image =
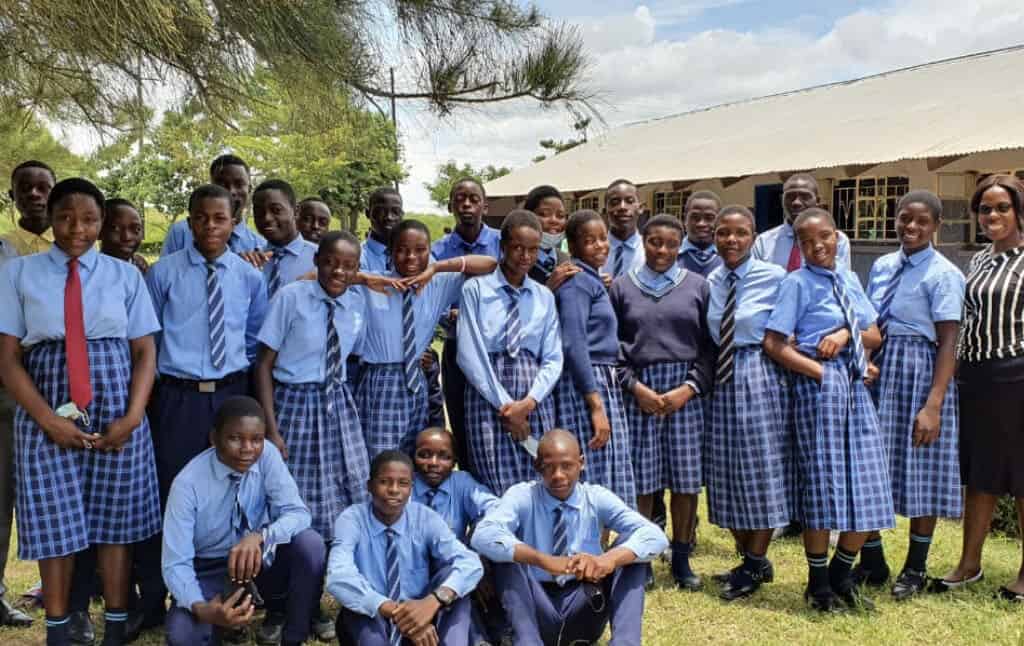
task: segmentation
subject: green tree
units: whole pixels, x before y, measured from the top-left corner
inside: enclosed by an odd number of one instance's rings
[[[497,167],[490,165],[476,169],[468,164],[458,165],[454,160],[450,160],[438,166],[437,176],[433,182],[424,182],[424,187],[429,191],[432,201],[439,207],[443,209],[447,208],[452,187],[455,181],[467,177],[472,178],[481,183],[485,183],[511,173],[511,169],[507,167]]]
[[[583,116],[578,113],[573,113],[575,117],[572,126],[578,137],[565,140],[546,139],[538,142],[540,147],[551,152],[552,155],[556,155],[571,149],[583,143],[587,142],[588,138],[587,131],[590,125],[592,118]],[[531,159],[535,164],[546,159],[548,154],[541,154]]]

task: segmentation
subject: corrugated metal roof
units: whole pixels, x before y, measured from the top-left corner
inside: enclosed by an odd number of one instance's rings
[[[577,147],[487,183],[487,194],[494,197],[524,195],[537,184],[554,184],[565,192],[600,189],[621,175],[640,184],[727,177],[931,157],[938,157],[1024,146],[1024,84],[1018,82],[1024,66],[1024,45],[887,72],[869,77],[717,106],[616,128]]]

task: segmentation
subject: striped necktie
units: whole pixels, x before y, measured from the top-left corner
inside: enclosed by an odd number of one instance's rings
[[[521,296],[521,292],[509,285],[505,285],[504,289],[510,298],[506,323],[506,351],[510,357],[514,358],[519,354],[522,338],[521,324],[519,314],[519,304]]]
[[[909,258],[901,254],[901,264],[889,280],[882,297],[878,311],[878,326],[884,338],[885,331],[889,321],[891,307],[905,269],[909,263]]]
[[[852,367],[856,376],[864,376],[867,372],[867,361],[861,337],[860,327],[853,306],[840,275],[835,272],[828,272],[832,281],[834,293],[843,311],[846,322],[849,328],[853,352],[853,363]]]
[[[414,304],[414,289],[408,289],[403,293],[402,314],[402,341],[405,383],[408,390],[413,393],[417,393],[420,388],[420,381],[418,377],[420,367],[416,349],[416,338]]]
[[[68,271],[64,295],[64,313],[66,365],[71,399],[83,413],[93,398],[88,351],[85,329],[81,281],[78,269],[79,258],[71,258],[68,262]]]
[[[614,253],[613,268],[613,277],[617,277],[622,273],[624,261],[624,244],[619,244],[615,249]]]
[[[721,385],[733,378],[735,347],[734,341],[736,300],[736,284],[738,280],[736,273],[731,271],[727,277],[728,291],[719,330],[720,342],[718,360],[716,370],[716,383]]]
[[[327,306],[326,359],[326,369],[325,396],[327,400],[327,412],[333,412],[335,392],[341,386],[341,369],[342,363],[341,356],[340,339],[334,321],[334,317],[337,304],[332,300],[325,300]]]
[[[226,355],[225,325],[224,318],[224,300],[218,277],[216,264],[209,261],[206,265],[207,271],[207,288],[209,336],[211,362],[214,368],[219,369],[224,366]]]
[[[401,601],[401,587],[399,554],[397,536],[396,531],[388,527],[385,531],[387,541],[386,546],[386,572],[388,595],[388,599],[397,603]],[[396,624],[391,621],[388,625],[389,635],[390,646],[401,646],[402,636]]]
[[[283,250],[279,249],[273,249],[268,282],[268,292],[271,297],[280,289],[281,285],[280,265],[284,254]]]
[[[553,547],[552,552],[554,556],[563,556],[568,554],[568,505],[562,502],[555,510],[555,520],[553,532]]]
[[[232,515],[232,527],[239,538],[243,537],[251,531],[252,527],[242,501],[243,496],[242,493],[243,475],[236,473],[230,473],[229,476],[235,495],[235,503]]]
[[[440,490],[432,488],[427,490],[424,494],[424,505],[433,509],[433,502]]]

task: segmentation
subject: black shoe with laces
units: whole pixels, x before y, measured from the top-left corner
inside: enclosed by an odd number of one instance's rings
[[[905,568],[899,575],[893,585],[891,591],[894,600],[901,601],[906,600],[924,591],[927,583],[927,576],[926,572]]]
[[[95,630],[88,611],[76,611],[69,614],[68,633],[70,642],[74,646],[92,646],[95,642]]]
[[[720,598],[729,602],[748,597],[755,593],[761,586],[761,572],[751,572],[745,569],[741,568],[733,572],[729,580],[724,586],[720,594]]]
[[[262,623],[256,632],[256,642],[262,646],[277,646],[281,642],[283,627],[287,618],[285,613],[268,611]]]
[[[717,573],[712,576],[712,580],[717,583],[723,585],[728,584],[732,575],[744,567],[740,564],[730,570]],[[761,583],[771,583],[774,578],[774,568],[773,564],[769,559],[765,559],[761,573]]]
[[[834,590],[836,596],[847,609],[857,611],[871,611],[875,610],[875,606],[872,601],[862,594],[858,586],[847,580],[845,584]]]
[[[854,584],[858,586],[865,585],[878,588],[885,586],[891,576],[891,572],[887,565],[881,570],[872,570],[865,567],[862,563],[858,562],[855,567],[851,570],[850,577]]]
[[[840,611],[840,601],[831,588],[823,588],[814,590],[807,588],[804,593],[804,598],[810,608],[822,612],[832,613]]]

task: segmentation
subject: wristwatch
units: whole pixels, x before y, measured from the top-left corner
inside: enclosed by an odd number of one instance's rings
[[[457,595],[451,590],[443,586],[436,589],[432,592],[433,595],[443,607],[448,607],[457,599]]]

